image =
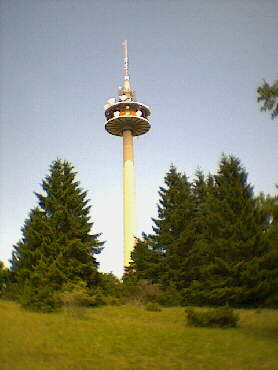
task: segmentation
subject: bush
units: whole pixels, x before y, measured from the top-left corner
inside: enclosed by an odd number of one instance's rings
[[[82,281],[77,282],[73,283],[72,282],[65,285],[63,291],[57,293],[57,299],[62,303],[65,313],[73,317],[80,318],[84,318],[85,308],[87,306],[97,306],[103,304],[103,295],[100,289],[90,290],[86,287],[86,283]]]
[[[157,312],[161,312],[161,307],[158,303],[154,302],[149,302],[148,304],[147,302],[146,308],[145,306],[146,311]]]
[[[103,299],[103,303],[106,305],[110,305],[119,306],[123,304],[121,299],[117,297],[111,296],[107,295],[109,296],[104,296]]]
[[[7,284],[1,296],[1,298],[8,300],[15,301],[19,301],[20,299],[21,294],[21,290],[17,283],[13,282],[7,282]]]
[[[32,286],[26,283],[23,287],[19,297],[19,301],[23,308],[33,311],[45,312],[54,312],[57,308],[59,303],[56,298],[53,289],[47,286],[39,288],[32,287]]]
[[[100,283],[99,281],[99,286],[102,290],[104,295],[106,296],[110,296],[114,297],[121,298],[123,294],[123,285],[121,281],[112,273],[99,273]]]
[[[61,299],[63,302],[63,308],[65,313],[70,316],[75,318],[79,318],[80,319],[84,317],[85,313],[85,307],[81,304],[77,303],[78,301],[74,295],[75,294],[71,293],[67,292],[68,293],[63,293]]]
[[[278,307],[278,293],[277,293],[275,294],[274,294],[269,297],[268,298],[264,303],[264,306],[268,308],[272,308],[277,309]]]
[[[162,294],[162,292],[160,286],[157,284],[152,284],[150,281],[141,279],[143,280],[139,280],[138,285],[138,289],[139,297],[141,298],[142,302],[156,302]]]
[[[157,297],[157,302],[163,306],[167,306],[169,307],[174,306],[178,306],[182,304],[182,296],[180,292],[173,286],[170,286],[163,290],[162,294]]]
[[[136,304],[144,304],[148,302],[158,302],[159,298],[163,293],[159,285],[157,284],[153,284],[149,281],[145,279],[137,280],[127,279],[129,280],[124,281],[123,294],[125,303]]]
[[[200,327],[222,327],[220,328],[236,327],[239,319],[239,317],[231,308],[227,307],[219,307],[221,308],[212,309],[205,311],[196,311],[192,309],[186,309],[187,321],[189,326]]]

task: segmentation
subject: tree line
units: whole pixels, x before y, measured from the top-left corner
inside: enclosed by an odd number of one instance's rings
[[[133,262],[129,268],[129,276],[136,280],[145,279],[160,285],[166,291],[172,288],[180,294],[180,302],[187,305],[217,305],[250,306],[277,305],[278,301],[278,197],[254,196],[253,189],[247,179],[248,175],[237,157],[222,155],[216,174],[205,175],[202,171],[198,170],[193,181],[189,181],[188,177],[179,171],[172,164],[164,179],[165,184],[159,188],[158,217],[153,219],[153,232],[138,239],[132,255]]]
[[[198,169],[192,181],[172,165],[165,175],[164,185],[159,188],[158,216],[153,220],[153,232],[137,239],[131,263],[121,281],[112,274],[105,274],[98,271],[97,256],[103,248],[104,242],[100,240],[101,234],[92,232],[91,211],[90,201],[77,180],[77,175],[71,163],[58,159],[51,164],[48,175],[41,181],[42,193],[35,193],[38,205],[31,210],[22,227],[22,237],[13,248],[10,268],[6,270],[0,262],[0,296],[18,300],[24,307],[44,311],[56,310],[65,301],[73,297],[90,305],[124,302],[129,299],[140,301],[157,301],[162,304],[209,305],[256,306],[278,306],[278,197],[272,197],[261,194],[256,197],[247,179],[247,173],[237,157],[222,155],[216,174],[206,175]]]
[[[122,282],[112,274],[99,273],[96,257],[102,250],[104,242],[100,240],[101,233],[92,233],[93,224],[90,220],[90,207],[86,192],[81,188],[71,163],[58,159],[51,164],[48,174],[42,182],[43,193],[35,193],[38,205],[30,211],[22,229],[22,237],[13,248],[11,267],[7,269],[0,260],[0,297],[20,300],[23,306],[34,309],[50,311],[56,309],[67,292],[93,304],[117,301],[122,298],[133,297],[145,300],[159,299],[161,303],[172,304],[222,305],[256,306],[261,305],[278,306],[278,196],[270,197],[263,194],[255,197],[251,186],[247,180],[247,173],[237,157],[223,155],[216,174],[205,174],[198,169],[192,182],[172,165],[164,177],[165,185],[159,188],[158,216],[153,221],[153,232],[138,239],[132,255],[132,262],[127,269]],[[262,111],[269,111],[273,120],[278,114],[278,80],[271,85],[265,82],[257,88],[257,99]]]

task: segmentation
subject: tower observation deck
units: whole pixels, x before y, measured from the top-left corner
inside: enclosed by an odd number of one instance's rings
[[[135,180],[134,169],[133,146],[133,136],[137,136],[145,134],[151,127],[149,123],[150,109],[147,105],[136,101],[135,91],[131,88],[128,65],[128,55],[127,40],[123,44],[124,55],[123,56],[124,63],[123,76],[123,85],[119,88],[118,99],[114,98],[108,99],[107,103],[104,107],[106,120],[105,127],[106,131],[110,134],[123,137],[123,183],[124,239],[124,267],[128,267],[131,253],[134,247],[136,231],[135,228]]]

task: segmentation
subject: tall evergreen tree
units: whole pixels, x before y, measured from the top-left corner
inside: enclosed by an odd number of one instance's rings
[[[192,219],[194,215],[194,200],[191,185],[186,176],[178,171],[172,164],[164,179],[166,185],[159,188],[158,218],[151,220],[154,222],[153,233],[146,236],[138,243],[132,256],[135,263],[135,269],[140,271],[140,275],[160,283],[165,286],[172,285],[179,289],[183,287],[185,278],[184,264],[191,248],[194,238],[194,232],[192,226]]]
[[[81,189],[72,165],[68,162],[58,159],[51,164],[49,174],[42,182],[43,194],[35,193],[38,200],[38,206],[32,210],[22,229],[23,237],[14,248],[12,259],[12,270],[17,281],[23,290],[24,304],[40,308],[44,305],[49,306],[54,304],[52,298],[54,292],[60,289],[66,283],[80,280],[85,281],[88,287],[94,286],[98,282],[97,262],[94,254],[100,253],[103,243],[99,241],[100,234],[91,234],[92,225],[89,214],[90,210],[89,201],[87,197],[87,192]]]
[[[238,158],[231,156],[222,156],[218,172],[212,179],[211,175],[207,181],[207,190],[202,209],[197,221],[200,229],[197,240],[194,246],[195,259],[199,261],[199,276],[185,291],[186,302],[197,304],[222,304],[226,303],[237,304],[258,304],[263,302],[267,294],[267,288],[262,284],[267,284],[267,274],[262,275],[258,268],[259,261],[269,251],[269,245],[264,236],[264,226],[266,222],[266,214],[257,208],[251,185],[247,181],[247,175]]]
[[[269,250],[260,258],[256,262],[257,266],[256,266],[262,276],[261,281],[259,287],[264,290],[264,295],[266,299],[264,303],[268,306],[274,307],[278,307],[278,237],[278,195],[272,197],[268,195],[266,198],[263,193],[257,199],[259,204],[258,206],[266,216],[266,223],[264,229],[264,237],[269,246]],[[277,184],[275,188],[278,188]]]
[[[278,284],[278,228],[277,197],[254,197],[252,186],[247,182],[248,174],[237,157],[222,155],[217,174],[205,176],[202,171],[197,171],[194,182],[190,184],[185,175],[179,173],[173,165],[165,176],[165,186],[159,188],[158,218],[154,220],[153,233],[139,239],[132,254],[134,264],[130,270],[137,279],[147,279],[167,287],[174,287],[183,293],[185,304],[222,305],[226,303],[243,306],[270,305],[274,306],[278,304],[277,288]]]
[[[206,256],[205,247],[204,249],[205,244],[201,237],[204,230],[206,230],[207,225],[206,220],[203,216],[206,208],[206,202],[210,193],[214,187],[214,179],[212,175],[205,176],[201,170],[197,170],[195,174],[195,178],[192,184],[194,211],[190,221],[190,233],[187,234],[190,238],[190,248],[187,248],[188,252],[186,258],[181,258],[180,264],[181,264],[183,273],[179,284],[181,289],[188,288],[193,281],[199,279],[201,272],[200,267]]]

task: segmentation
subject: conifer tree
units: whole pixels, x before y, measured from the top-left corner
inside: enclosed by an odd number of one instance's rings
[[[177,289],[183,287],[185,277],[184,264],[192,245],[194,238],[194,232],[192,224],[192,220],[194,215],[194,201],[191,186],[186,176],[178,171],[172,164],[164,179],[165,186],[159,188],[158,219],[151,219],[154,223],[153,229],[154,233],[144,237],[137,246],[133,255],[134,263],[139,268],[141,276],[147,271],[146,277],[152,277],[152,281],[160,283],[165,286],[174,285]]]
[[[266,216],[266,223],[264,227],[264,237],[269,246],[269,250],[260,258],[255,261],[257,270],[259,270],[261,276],[261,280],[258,285],[265,299],[264,305],[272,307],[278,307],[278,237],[278,196],[269,196],[265,197],[263,193],[259,198],[259,207]],[[277,184],[275,188],[278,188]]]
[[[132,261],[130,265],[127,270],[127,274],[124,279],[130,278],[138,280],[143,279],[149,280],[153,283],[158,283],[160,280],[160,269],[161,261],[164,257],[164,254],[156,248],[153,248],[153,236],[143,233],[141,238],[136,238],[136,243],[134,249],[131,254]]]
[[[218,172],[212,179],[211,175],[207,181],[208,186],[202,210],[197,220],[200,230],[194,247],[195,259],[199,261],[199,276],[185,291],[185,298],[187,303],[202,304],[214,304],[219,305],[227,303],[240,305],[257,304],[263,302],[267,293],[265,287],[259,286],[262,281],[266,283],[266,273],[263,277],[258,268],[258,262],[270,249],[263,232],[267,216],[257,208],[251,185],[247,181],[247,175],[238,158],[222,155]]]
[[[60,290],[65,283],[83,280],[89,288],[98,283],[97,261],[94,254],[100,253],[103,243],[99,241],[100,234],[91,234],[92,225],[89,214],[90,210],[89,201],[87,197],[87,192],[81,189],[72,165],[68,162],[58,159],[51,164],[49,174],[42,182],[43,193],[35,193],[38,200],[38,206],[32,210],[22,229],[23,237],[14,248],[12,259],[12,270],[17,282],[21,287],[24,304],[38,308],[46,307],[50,309],[54,307],[53,295],[55,291]]]
[[[184,303],[203,305],[224,305],[225,303],[242,306],[256,306],[261,305],[278,306],[277,290],[278,282],[278,227],[277,198],[256,198],[253,193],[253,187],[247,182],[248,174],[237,157],[222,155],[217,174],[205,176],[202,171],[198,170],[194,182],[190,184],[185,175],[179,173],[173,165],[165,176],[165,186],[159,189],[158,219],[154,219],[153,233],[139,239],[132,254],[133,264],[130,270],[137,279],[147,279],[160,284],[165,288],[176,288],[184,297]]]
[[[188,288],[192,281],[197,280],[200,276],[200,267],[206,254],[201,251],[205,250],[203,241],[201,237],[203,230],[205,230],[207,226],[205,218],[203,217],[205,210],[207,198],[214,186],[214,180],[212,175],[205,176],[201,170],[197,170],[195,174],[195,178],[192,184],[193,204],[193,213],[190,220],[190,233],[187,232],[190,243],[190,248],[187,248],[187,252],[186,258],[181,258],[180,263],[183,272],[180,278],[179,285],[181,289]]]

